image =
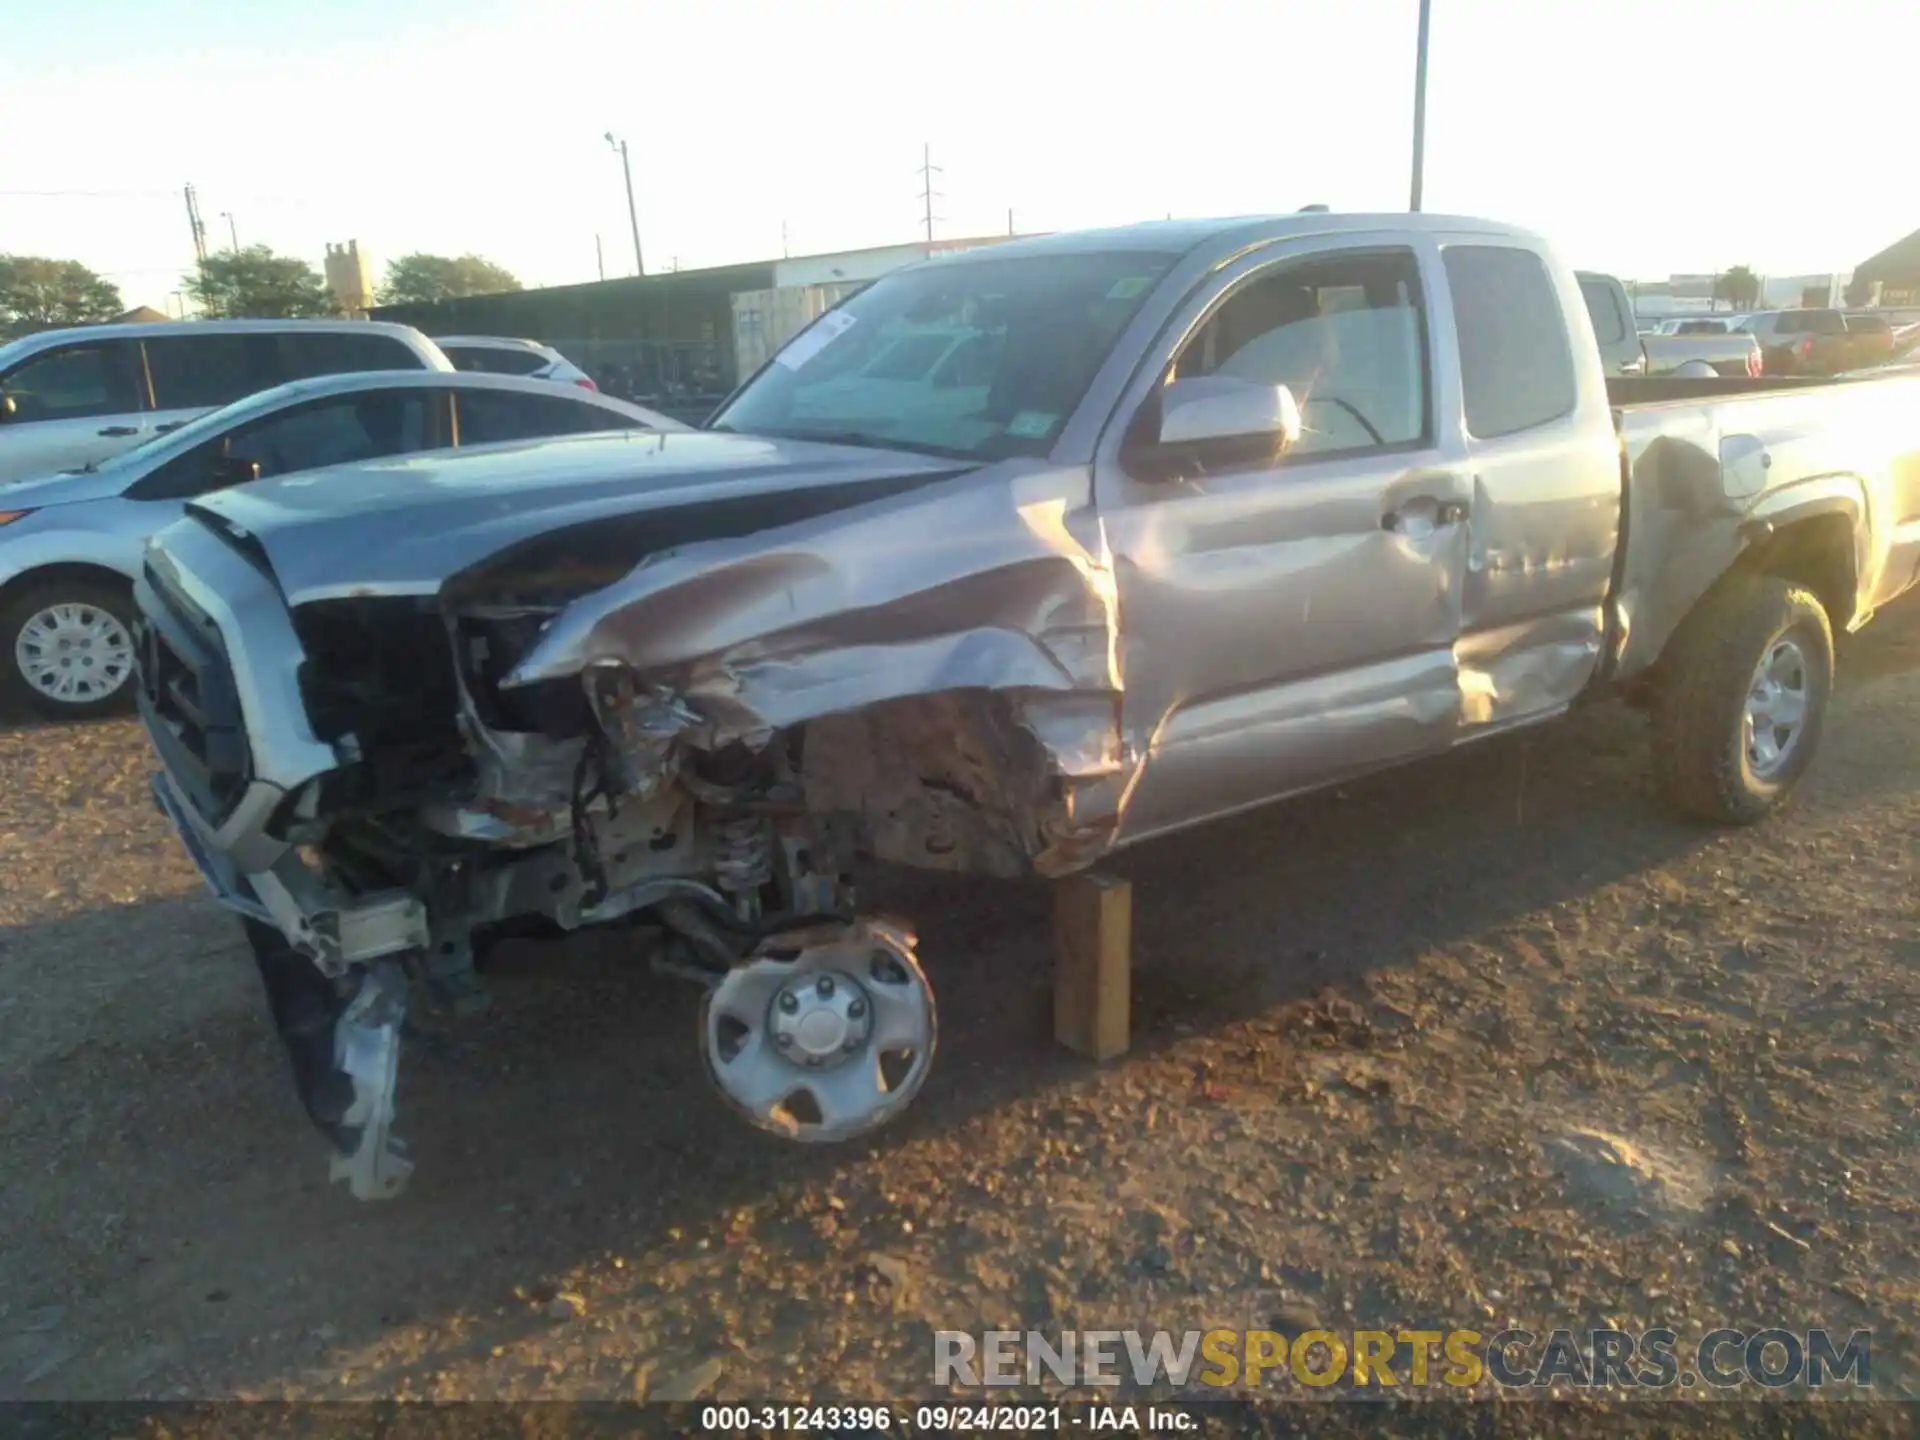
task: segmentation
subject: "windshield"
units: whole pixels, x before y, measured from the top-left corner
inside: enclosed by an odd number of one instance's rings
[[[1112,252],[1018,257],[937,264],[896,272],[863,289],[795,337],[712,422],[711,429],[917,450],[983,460],[1046,453],[1126,325],[1178,256],[1158,253]]]

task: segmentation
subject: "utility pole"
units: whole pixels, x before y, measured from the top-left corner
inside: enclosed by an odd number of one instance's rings
[[[782,234],[782,242],[783,258],[790,258],[790,247],[788,223],[783,220],[781,228]]]
[[[1009,206],[1007,217],[1007,233],[1010,238],[1016,235],[1014,220],[1014,214],[1013,209]]]
[[[645,272],[630,163],[627,141],[617,138],[609,131],[604,135],[610,147],[621,157],[625,179],[626,193],[634,248],[637,276],[645,277]]]
[[[198,265],[203,270],[206,262],[205,228],[198,211],[196,194],[193,186],[189,183],[183,191]]]
[[[1425,115],[1430,12],[1430,0],[1420,0],[1419,13],[1413,127],[1413,148],[1409,211],[1417,213],[1422,209]]]
[[[237,255],[239,251],[237,236],[237,230],[232,212],[221,212],[222,218],[226,218],[229,223],[231,246],[233,253]]]
[[[933,176],[942,173],[941,167],[933,166],[930,159],[930,146],[923,142],[923,163],[918,172],[923,178],[923,190],[920,197],[923,201],[925,234],[926,242],[930,245],[933,240],[933,229],[936,218],[933,209],[934,198],[943,198],[933,187]]]
[[[601,235],[597,232],[595,237],[596,253],[596,260],[599,278],[604,283],[605,275],[604,258]]]

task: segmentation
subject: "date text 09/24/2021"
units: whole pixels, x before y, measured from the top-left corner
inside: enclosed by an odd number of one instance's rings
[[[885,1433],[896,1429],[913,1433],[1037,1433],[1081,1430],[1137,1433],[1143,1430],[1178,1434],[1198,1428],[1198,1416],[1178,1407],[1092,1404],[1069,1406],[960,1404],[907,1407],[859,1406],[720,1405],[703,1407],[700,1417],[701,1433],[725,1434],[760,1429],[849,1434]]]

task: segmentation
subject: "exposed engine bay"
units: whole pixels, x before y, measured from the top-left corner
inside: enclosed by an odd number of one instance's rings
[[[890,1120],[924,1082],[937,1041],[934,1001],[906,925],[860,912],[852,876],[865,859],[1000,877],[1064,873],[1109,847],[1124,794],[1110,571],[1060,526],[1061,496],[1008,513],[1004,488],[960,482],[758,533],[697,542],[627,566],[562,531],[490,556],[428,594],[331,595],[281,610],[299,644],[295,680],[302,720],[337,763],[281,788],[261,835],[230,849],[256,855],[235,883],[208,859],[223,804],[188,798],[171,765],[155,792],[222,897],[243,913],[308,1113],[339,1150],[333,1170],[362,1199],[399,1194],[411,1165],[393,1130],[399,1049],[410,1004],[461,1013],[485,1009],[484,954],[499,937],[625,925],[655,970],[703,985],[705,1067],[727,1103],[755,1126],[798,1141],[842,1141]],[[177,631],[193,604],[195,551],[220,566],[245,553],[256,577],[269,574],[252,534],[210,513],[168,533],[140,590],[153,629]],[[945,532],[940,546],[875,563],[865,515],[897,537],[908,505]],[[143,668],[143,709],[163,760],[192,727],[168,717],[164,661]],[[200,618],[230,652],[257,620],[235,603],[231,619]]]

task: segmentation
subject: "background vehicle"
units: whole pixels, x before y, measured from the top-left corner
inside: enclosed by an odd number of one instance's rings
[[[1760,312],[1747,316],[1741,323],[1741,332],[1753,335],[1762,347],[1764,372],[1770,375],[1833,375],[1851,368],[1854,348],[1841,312],[1833,309],[1791,309]]]
[[[555,390],[544,382],[486,375],[388,371],[323,377],[280,385],[208,414],[82,472],[0,485],[0,697],[54,718],[81,718],[127,702],[133,661],[131,584],[148,536],[180,516],[187,500],[258,478],[398,454],[617,429],[684,430],[680,423],[608,396]]]
[[[288,381],[329,374],[375,370],[452,370],[449,361],[425,336],[410,327],[361,321],[243,320],[93,326],[36,333],[0,347],[0,483],[99,462],[215,408]]]
[[[1884,363],[1892,359],[1896,353],[1892,327],[1885,316],[1869,313],[1846,313],[1843,318],[1850,343],[1849,368],[1863,368]]]
[[[892,271],[821,317],[730,399],[704,433],[441,457],[428,484],[400,486],[391,461],[329,471],[325,493],[271,480],[199,500],[152,543],[136,594],[155,641],[142,673],[141,712],[162,764],[155,796],[218,897],[241,914],[279,1016],[305,1101],[356,1196],[397,1194],[409,1164],[390,1144],[400,1027],[412,992],[449,1005],[479,991],[473,947],[503,923],[656,925],[663,968],[709,986],[700,1019],[705,1068],[732,1109],[773,1134],[841,1141],[894,1119],[921,1088],[936,1048],[935,1006],[906,927],[855,913],[846,880],[861,857],[990,876],[1061,875],[1148,838],[1560,715],[1584,697],[1618,691],[1651,712],[1655,777],[1676,808],[1716,823],[1753,823],[1785,802],[1814,756],[1831,686],[1833,638],[1913,583],[1920,544],[1899,461],[1920,446],[1919,385],[1606,379],[1580,284],[1542,239],[1504,225],[1432,215],[1309,214],[1036,237]],[[992,370],[972,411],[907,400],[864,418],[813,419],[809,400],[930,326],[994,339]]]
[[[453,336],[437,338],[436,342],[457,370],[518,376],[570,384],[590,390],[598,389],[593,379],[554,348],[535,341],[497,337]]]
[[[1655,329],[1654,333],[1661,336],[1726,334],[1733,330],[1740,317],[1736,316],[1695,316],[1673,318],[1662,321]]]
[[[1576,277],[1607,376],[1756,377],[1764,371],[1759,343],[1742,335],[1710,333],[1667,334],[1635,332],[1631,302],[1621,282],[1614,276],[1596,272],[1577,272]]]

